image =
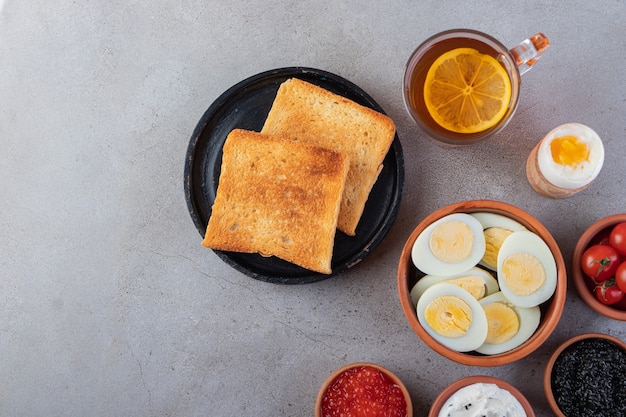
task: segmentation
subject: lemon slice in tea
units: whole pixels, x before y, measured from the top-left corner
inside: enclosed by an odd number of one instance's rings
[[[488,129],[496,125],[503,117],[507,111],[511,95],[511,82],[505,69],[494,57],[481,53],[473,48],[457,48],[443,54],[434,61],[427,74],[424,87],[424,100],[429,113],[436,123],[447,130],[459,133],[477,133]]]

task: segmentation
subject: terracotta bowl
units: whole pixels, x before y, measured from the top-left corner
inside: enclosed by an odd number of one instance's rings
[[[371,367],[383,373],[396,385],[400,388],[406,404],[406,417],[413,417],[413,409],[411,397],[403,382],[393,373],[389,370],[379,365],[366,362],[357,362],[342,367],[333,372],[323,383],[318,393],[315,406],[314,415],[316,417],[322,417],[322,401],[326,392],[328,389],[338,376],[351,369],[362,367]]]
[[[460,389],[473,384],[478,383],[496,384],[500,388],[509,391],[520,403],[526,413],[527,417],[535,417],[535,414],[529,402],[523,394],[519,390],[509,383],[501,379],[489,376],[480,376],[471,376],[460,379],[450,385],[439,394],[431,406],[428,417],[437,417],[441,409],[449,398]]]
[[[569,347],[583,340],[595,339],[602,339],[614,343],[617,347],[622,349],[626,354],[626,343],[618,338],[609,335],[598,333],[586,333],[572,337],[561,344],[551,355],[546,365],[543,380],[544,391],[546,399],[552,410],[557,417],[567,417],[559,407],[558,403],[552,388],[552,376],[555,371],[555,363],[562,353]],[[601,362],[607,359],[596,353],[599,353],[595,351],[590,354],[590,357],[596,359]],[[594,382],[585,378],[584,383],[592,386]]]
[[[593,293],[594,283],[585,277],[580,266],[580,260],[585,250],[597,239],[609,231],[611,227],[618,223],[626,221],[626,213],[609,216],[601,219],[591,225],[580,237],[574,249],[571,267],[571,274],[573,283],[579,295],[590,308],[602,315],[615,320],[626,321],[626,310],[613,306],[603,304],[597,299]]]
[[[411,327],[428,346],[446,358],[462,364],[476,366],[498,366],[514,362],[530,354],[543,344],[553,331],[559,322],[565,304],[567,285],[567,277],[565,264],[560,250],[556,241],[547,229],[535,218],[526,212],[514,206],[502,202],[487,200],[472,200],[452,204],[441,208],[426,217],[411,233],[402,251],[398,267],[398,289],[401,306]],[[557,284],[555,293],[549,300],[540,305],[541,311],[541,320],[538,328],[528,340],[516,348],[503,353],[492,355],[484,355],[474,352],[459,352],[446,347],[434,339],[424,328],[418,320],[416,310],[411,300],[410,291],[419,278],[424,275],[413,265],[411,258],[411,251],[414,243],[418,236],[427,226],[440,218],[453,213],[472,213],[474,212],[490,212],[506,216],[520,223],[543,239],[551,251],[556,263],[557,271]]]

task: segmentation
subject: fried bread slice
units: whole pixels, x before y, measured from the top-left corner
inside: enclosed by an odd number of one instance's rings
[[[394,122],[388,116],[318,86],[296,78],[291,78],[281,84],[261,132],[264,134],[275,135],[314,145],[336,150],[349,156],[350,166],[342,199],[338,223],[338,229],[353,237],[370,193],[383,167],[382,163],[395,137],[396,129]]]
[[[259,253],[265,256],[274,256],[313,271],[328,274],[332,272],[331,263],[341,197],[344,187],[349,165],[348,157],[335,151],[294,141],[236,128],[228,136],[223,147],[221,171],[215,200],[202,245],[213,249],[247,253]]]

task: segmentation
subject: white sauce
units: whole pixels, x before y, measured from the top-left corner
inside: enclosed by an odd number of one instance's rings
[[[439,417],[527,417],[522,405],[509,391],[499,388],[496,384],[476,383],[460,389],[448,399],[439,412]]]

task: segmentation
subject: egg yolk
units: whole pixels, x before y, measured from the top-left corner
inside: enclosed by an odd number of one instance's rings
[[[590,151],[587,145],[574,136],[562,136],[564,137],[559,137],[551,141],[550,145],[553,162],[571,167],[575,167],[581,163],[589,160]]]
[[[473,245],[473,235],[472,231],[468,225],[459,221],[450,221],[441,224],[434,229],[430,236],[429,245],[434,256],[443,262],[448,263],[457,263],[466,259],[471,253]]]
[[[511,255],[505,259],[502,266],[503,278],[511,291],[516,294],[522,296],[526,296],[534,293],[543,286],[546,281],[546,275],[545,270],[541,262],[534,256],[528,253],[520,252]]]
[[[472,311],[468,303],[459,297],[455,296],[441,296],[431,301],[426,307],[424,313],[426,321],[434,331],[443,336],[453,338],[460,337],[466,334],[472,322]]]
[[[497,266],[497,257],[501,246],[504,241],[512,232],[511,230],[497,227],[492,227],[484,230],[485,241],[486,245],[485,254],[483,255],[482,262],[489,267],[495,269]]]
[[[468,292],[477,300],[478,300],[484,297],[486,292],[485,280],[478,276],[465,276],[456,278],[446,281],[462,288]]]
[[[488,333],[485,342],[489,344],[500,344],[506,342],[514,337],[518,333],[520,325],[518,316],[512,308],[505,304],[500,302],[495,302],[483,306],[488,322]]]

